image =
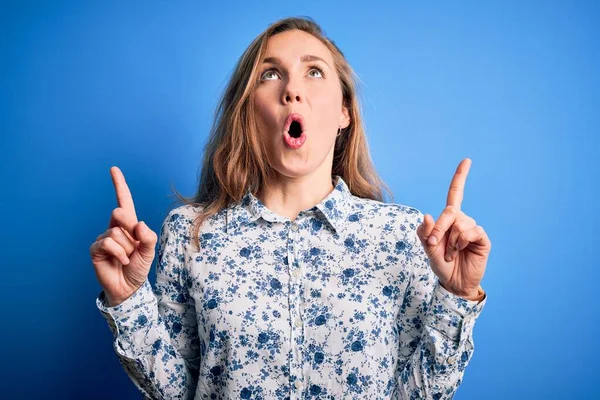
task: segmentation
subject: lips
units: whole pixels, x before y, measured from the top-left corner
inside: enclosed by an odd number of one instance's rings
[[[299,114],[290,114],[286,119],[284,125],[283,139],[284,143],[288,148],[293,149],[299,149],[303,145],[307,138],[305,131],[305,127],[303,117]]]
[[[304,133],[305,129],[304,128],[304,120],[301,114],[294,113],[287,116],[284,126],[284,132],[289,133],[290,127],[293,122],[297,122],[300,126],[300,133]]]

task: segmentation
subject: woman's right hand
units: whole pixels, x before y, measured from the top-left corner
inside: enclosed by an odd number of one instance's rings
[[[108,230],[97,237],[95,242],[90,246],[90,251],[97,278],[104,292],[109,306],[116,306],[127,299],[140,288],[147,278],[155,255],[155,246],[159,237],[142,221],[138,222],[131,193],[126,183],[124,176],[118,167],[111,167],[110,171],[116,193],[118,205],[112,212]]]

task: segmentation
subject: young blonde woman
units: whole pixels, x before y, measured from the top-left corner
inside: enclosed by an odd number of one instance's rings
[[[483,229],[460,209],[470,159],[462,160],[452,180],[446,206],[438,220],[409,206],[382,202],[382,183],[372,165],[357,101],[352,70],[336,45],[324,36],[318,25],[308,18],[290,18],[276,22],[255,39],[241,57],[219,105],[206,151],[198,193],[168,213],[158,235],[137,218],[132,197],[120,169],[110,168],[118,200],[108,228],[90,248],[95,271],[103,290],[96,301],[115,338],[114,349],[128,375],[147,397],[161,399],[289,399],[310,398],[347,399],[449,399],[455,394],[474,349],[472,329],[486,301],[480,285],[492,244]],[[148,280],[157,242],[156,281],[153,288]]]

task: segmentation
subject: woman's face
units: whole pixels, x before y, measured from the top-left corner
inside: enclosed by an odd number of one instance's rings
[[[259,70],[259,82],[254,94],[260,139],[265,142],[271,166],[282,175],[292,178],[308,175],[316,171],[330,176],[336,135],[339,127],[344,128],[349,125],[348,110],[343,107],[342,91],[330,51],[320,40],[305,32],[298,30],[292,30],[277,34],[269,38],[265,60]],[[302,139],[289,141],[286,123],[290,114],[300,114],[303,120]],[[291,136],[298,135],[293,126]],[[296,148],[291,142],[302,145]]]

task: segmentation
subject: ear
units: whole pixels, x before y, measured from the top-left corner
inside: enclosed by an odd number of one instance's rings
[[[348,108],[344,106],[342,106],[342,111],[340,115],[339,122],[339,126],[343,129],[344,129],[349,126],[350,122],[351,122]]]

